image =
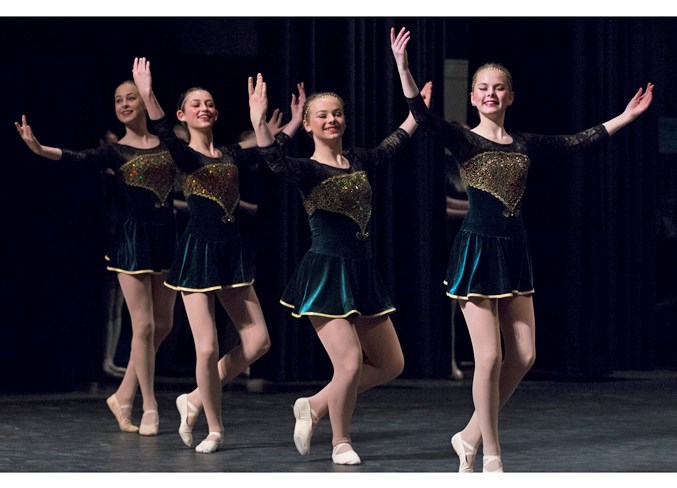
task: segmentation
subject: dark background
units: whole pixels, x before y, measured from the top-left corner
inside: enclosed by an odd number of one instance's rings
[[[215,130],[216,144],[230,144],[249,124],[245,78],[262,71],[269,85],[271,104],[286,110],[297,81],[305,81],[307,92],[334,90],[346,100],[348,121],[345,145],[373,146],[404,120],[407,111],[389,45],[389,27],[407,26],[414,34],[409,50],[412,71],[418,83],[434,80],[433,109],[442,113],[444,58],[468,59],[471,71],[486,61],[502,62],[512,71],[516,97],[507,119],[507,130],[571,134],[619,115],[638,87],[655,82],[655,103],[643,117],[602,144],[573,157],[533,161],[523,204],[534,259],[538,357],[531,376],[601,380],[616,370],[677,369],[677,287],[675,283],[675,155],[658,152],[664,119],[676,116],[674,52],[677,23],[673,18],[472,18],[305,17],[301,18],[0,18],[2,113],[0,129],[4,191],[0,257],[2,261],[0,374],[3,391],[77,388],[100,378],[104,331],[102,197],[97,173],[73,172],[31,154],[12,127],[24,113],[42,144],[75,149],[94,147],[107,127],[123,134],[113,112],[113,89],[130,76],[134,56],[151,59],[156,92],[166,111],[172,113],[180,92],[197,84],[211,90],[221,114]],[[374,188],[373,241],[378,263],[398,310],[393,317],[406,357],[405,378],[436,378],[450,375],[450,302],[441,283],[447,265],[443,149],[419,132],[396,163],[370,176]],[[260,209],[256,225],[257,289],[270,330],[273,349],[252,367],[252,375],[277,382],[328,378],[329,363],[307,320],[292,319],[278,301],[288,277],[309,245],[307,220],[296,191],[262,169],[256,178]],[[158,355],[158,374],[192,376],[193,345],[179,299],[175,329]],[[309,156],[310,141],[300,133],[291,145],[292,155]],[[458,350],[460,361],[473,360],[461,319]],[[468,113],[469,124],[477,123],[476,114]]]

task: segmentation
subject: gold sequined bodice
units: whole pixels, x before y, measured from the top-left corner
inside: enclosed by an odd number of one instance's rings
[[[366,239],[369,235],[366,230],[371,216],[371,201],[372,191],[365,171],[358,171],[350,174],[332,176],[324,180],[315,187],[304,201],[305,212],[311,217],[316,210],[323,210],[343,215],[354,221],[361,230],[356,236],[360,239]]]
[[[224,164],[210,164],[202,167],[183,178],[182,187],[186,200],[192,195],[200,196],[216,202],[225,211],[224,222],[234,222],[235,218],[234,213],[240,199],[239,186],[239,174],[237,166],[231,163]]]
[[[166,205],[173,188],[176,172],[173,162],[170,155],[167,151],[162,151],[154,153],[144,154],[136,156],[121,166],[119,171],[126,185],[135,187],[139,187],[153,192],[157,197],[161,205]]]
[[[517,212],[517,207],[525,191],[528,171],[530,160],[526,154],[511,152],[488,151],[478,154],[461,165],[460,170],[461,177],[468,186],[488,192],[504,204],[506,208],[504,216],[514,216]]]

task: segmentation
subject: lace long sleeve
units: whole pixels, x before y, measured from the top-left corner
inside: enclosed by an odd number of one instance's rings
[[[100,170],[110,167],[115,168],[113,164],[119,158],[112,145],[107,145],[81,151],[76,151],[68,149],[62,149],[62,157],[59,162],[67,165],[81,167],[91,167],[95,169]]]
[[[390,134],[376,147],[368,150],[369,158],[373,165],[377,165],[383,162],[389,162],[395,158],[404,148],[409,140],[409,134],[404,130],[400,128]]]
[[[572,152],[584,149],[601,141],[607,138],[609,135],[605,127],[601,124],[575,134],[569,135],[540,135],[527,133],[523,135],[529,148],[530,152],[541,154],[545,153],[564,152]]]

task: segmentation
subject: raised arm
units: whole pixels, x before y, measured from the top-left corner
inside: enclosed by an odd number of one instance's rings
[[[152,87],[152,78],[150,66],[150,62],[144,57],[134,59],[133,68],[132,72],[134,81],[144,102],[148,115],[151,120],[158,120],[163,118],[165,114],[154,94]]]
[[[415,119],[412,113],[410,111],[407,117],[400,127],[402,129],[406,131],[410,137],[414,133],[418,126],[418,124]],[[425,84],[423,88],[420,92],[426,106],[429,108],[431,103],[432,91],[433,85],[431,80]]]
[[[640,87],[636,94],[632,98],[626,107],[623,113],[603,123],[610,136],[630,123],[646,111],[652,102],[654,84],[648,83],[645,91]]]
[[[45,146],[41,144],[35,136],[30,126],[27,122],[26,116],[22,114],[21,123],[15,121],[15,126],[22,139],[33,153],[51,160],[61,160],[63,153],[60,148]]]
[[[270,131],[273,136],[275,136],[281,132],[284,128],[282,121],[283,114],[278,107],[273,112],[273,113],[268,120],[267,124]],[[251,135],[247,135],[247,137],[239,142],[240,146],[244,149],[257,147],[256,136],[252,131]]]
[[[257,145],[260,147],[267,147],[273,144],[274,138],[269,128],[266,123],[266,116],[268,105],[267,92],[267,88],[261,73],[258,73],[255,84],[252,77],[248,77],[248,88],[250,112],[250,117],[256,136]]]
[[[407,52],[406,48],[410,38],[410,32],[402,28],[396,36],[395,29],[391,28],[390,32],[391,48],[395,59],[405,98],[413,98],[420,92],[410,72]]]

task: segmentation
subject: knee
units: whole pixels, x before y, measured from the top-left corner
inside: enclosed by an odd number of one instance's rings
[[[335,365],[335,371],[351,382],[358,382],[361,374],[363,357],[361,351],[356,351],[355,354],[345,356],[341,362],[337,365]]]
[[[152,321],[148,318],[139,318],[134,321],[132,329],[133,338],[144,341],[152,341],[154,334],[154,325]]]
[[[481,371],[490,376],[498,375],[500,373],[501,365],[501,355],[500,351],[489,351],[479,354],[475,353],[475,371]]]
[[[218,347],[213,344],[196,344],[196,358],[198,363],[203,362],[207,364],[218,361],[219,350]]]

